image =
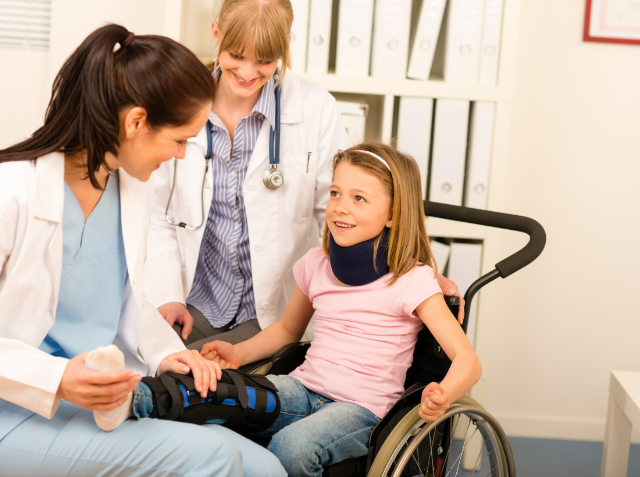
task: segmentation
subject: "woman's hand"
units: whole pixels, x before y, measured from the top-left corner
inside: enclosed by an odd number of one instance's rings
[[[57,397],[88,410],[110,411],[118,407],[126,401],[129,393],[137,386],[141,379],[140,375],[128,370],[108,372],[96,372],[89,369],[85,366],[85,360],[88,353],[85,352],[69,360],[57,392]]]
[[[158,309],[161,315],[167,322],[171,326],[176,323],[182,326],[182,331],[181,335],[182,339],[186,341],[192,330],[194,322],[194,318],[190,314],[186,307],[182,303],[172,302],[161,305]]]
[[[201,351],[201,355],[207,360],[210,360],[219,363],[219,366],[224,369],[229,368],[236,369],[240,367],[241,363],[240,357],[238,355],[235,351],[234,345],[221,341],[213,341],[204,345]]]
[[[432,382],[423,390],[421,403],[421,407],[419,411],[419,416],[427,422],[433,422],[443,415],[450,405],[450,398],[448,394],[438,383]]]
[[[164,358],[158,367],[156,374],[159,375],[169,371],[178,374],[188,374],[190,370],[193,373],[195,388],[204,399],[207,396],[208,390],[215,391],[217,386],[217,381],[221,379],[221,369],[217,362],[205,360],[198,351],[192,350],[186,350],[181,352],[172,354]]]
[[[448,279],[439,273],[437,276],[437,282],[439,286],[445,295],[452,296],[456,296],[460,297],[460,303],[458,317],[458,321],[462,326],[464,319],[464,307],[465,303],[464,299],[460,293],[457,286],[453,281]]]

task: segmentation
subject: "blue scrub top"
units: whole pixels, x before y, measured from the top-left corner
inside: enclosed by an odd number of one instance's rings
[[[85,222],[83,212],[78,201],[66,182],[62,225],[63,241],[63,257],[59,296],[55,323],[39,348],[55,356],[71,358],[83,352],[113,343],[118,327],[123,299],[127,270],[122,233],[120,210],[119,177],[115,170],[109,177],[106,187],[100,200]]]

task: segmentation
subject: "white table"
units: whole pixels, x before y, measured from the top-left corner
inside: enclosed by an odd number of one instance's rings
[[[628,463],[631,441],[632,425],[640,430],[640,372],[620,371],[612,371],[610,382],[608,411],[606,425],[601,471],[601,477],[627,477]]]

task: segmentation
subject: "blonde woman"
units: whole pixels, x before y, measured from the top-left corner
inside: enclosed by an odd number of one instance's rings
[[[312,246],[319,244],[331,180],[330,162],[337,151],[348,147],[348,139],[333,97],[319,85],[298,77],[290,71],[289,42],[293,13],[289,0],[226,0],[211,28],[217,47],[217,56],[212,68],[217,90],[208,125],[188,145],[185,159],[164,164],[157,174],[156,200],[149,240],[145,285],[148,297],[191,349],[198,349],[213,338],[233,343],[245,340],[280,319],[295,288],[292,267]],[[263,180],[270,169],[270,139],[273,134],[279,146],[278,168],[284,183],[278,188],[268,188]],[[212,154],[211,161],[205,160],[210,141]],[[275,124],[279,105],[280,125]]]

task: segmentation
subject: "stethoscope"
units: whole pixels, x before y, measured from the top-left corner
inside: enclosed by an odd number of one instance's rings
[[[274,91],[275,101],[275,125],[271,125],[269,141],[269,168],[265,173],[263,177],[263,183],[267,188],[272,190],[280,188],[284,182],[284,178],[282,172],[278,169],[280,156],[280,108],[281,86],[277,85]],[[184,222],[173,222],[170,218],[168,213],[175,186],[177,169],[178,159],[174,159],[174,169],[173,180],[170,194],[165,211],[165,216],[167,221],[170,225],[183,228],[189,230],[197,230],[203,225],[205,220],[204,213],[204,188],[209,167],[209,162],[212,156],[212,124],[209,119],[206,124],[207,146],[207,151],[204,157],[205,161],[205,169],[201,189],[201,222],[196,226],[190,226]],[[278,72],[273,76],[278,80]]]

